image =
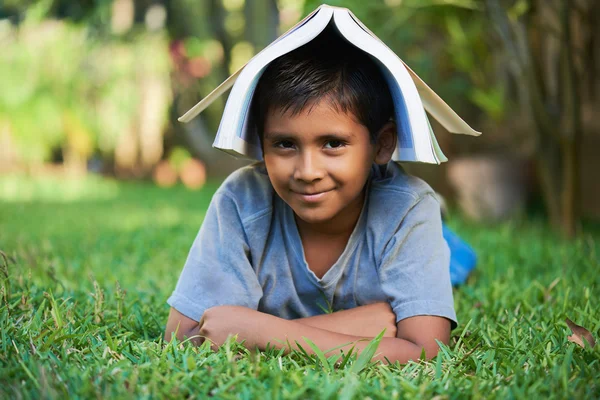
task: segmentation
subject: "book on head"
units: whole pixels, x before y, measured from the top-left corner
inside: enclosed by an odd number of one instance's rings
[[[272,61],[312,41],[332,23],[340,36],[369,55],[378,65],[387,81],[393,99],[398,136],[398,145],[393,157],[395,161],[439,164],[447,160],[440,148],[428,119],[426,111],[451,133],[479,136],[480,132],[475,131],[462,119],[390,49],[376,36],[348,9],[326,5],[322,5],[256,55],[245,65],[232,75],[178,120],[188,122],[210,105],[214,100],[231,88],[213,146],[239,158],[262,160],[262,153],[256,129],[249,121],[250,108],[254,91],[263,72]]]

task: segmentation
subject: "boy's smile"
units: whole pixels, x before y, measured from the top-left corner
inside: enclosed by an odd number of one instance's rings
[[[371,143],[368,129],[357,121],[352,115],[336,111],[325,99],[294,116],[290,112],[282,113],[278,110],[268,113],[265,120],[263,140],[263,150],[265,163],[270,180],[276,192],[293,210],[299,220],[314,227],[330,228],[326,230],[352,229],[360,214],[364,198],[364,187],[367,181],[372,164],[376,161],[377,145]]]

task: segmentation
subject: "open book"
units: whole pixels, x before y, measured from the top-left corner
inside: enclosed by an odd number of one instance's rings
[[[345,8],[322,5],[256,55],[245,65],[179,119],[182,123],[190,121],[227,90],[233,86],[227,101],[213,146],[240,158],[262,159],[262,153],[256,129],[249,121],[250,106],[254,92],[260,77],[270,62],[290,52],[315,39],[329,24],[333,24],[342,37],[369,55],[379,66],[388,83],[394,104],[398,135],[398,145],[392,160],[406,162],[420,162],[438,164],[447,160],[439,146],[427,117],[426,111],[450,132],[478,136],[480,132],[475,131],[468,125],[388,47],[357,19],[351,11]]]

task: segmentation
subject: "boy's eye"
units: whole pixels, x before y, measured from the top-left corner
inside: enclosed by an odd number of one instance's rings
[[[325,147],[325,148],[330,149],[334,149],[339,148],[344,146],[344,142],[340,140],[330,140],[326,142]]]
[[[283,140],[275,143],[274,144],[275,147],[285,149],[290,149],[294,147],[294,143],[292,141],[288,140]]]

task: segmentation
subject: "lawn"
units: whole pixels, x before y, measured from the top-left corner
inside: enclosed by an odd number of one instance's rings
[[[454,215],[448,223],[474,246],[481,260],[467,284],[455,290],[455,303],[460,325],[453,333],[452,342],[433,361],[389,366],[370,364],[361,369],[359,359],[352,359],[341,369],[322,359],[297,353],[287,356],[274,351],[253,353],[232,342],[215,353],[203,347],[161,341],[168,308],[165,301],[172,290],[217,183],[195,193],[182,187],[161,189],[146,183],[125,183],[92,177],[83,181],[0,176],[0,248],[8,257],[0,262],[0,398],[135,397],[294,398],[456,398],[600,398],[600,347],[582,348],[568,341],[567,317],[590,330],[597,339],[600,328],[600,229],[587,226],[577,240],[568,243],[559,239],[539,217],[492,226],[471,224]]]

